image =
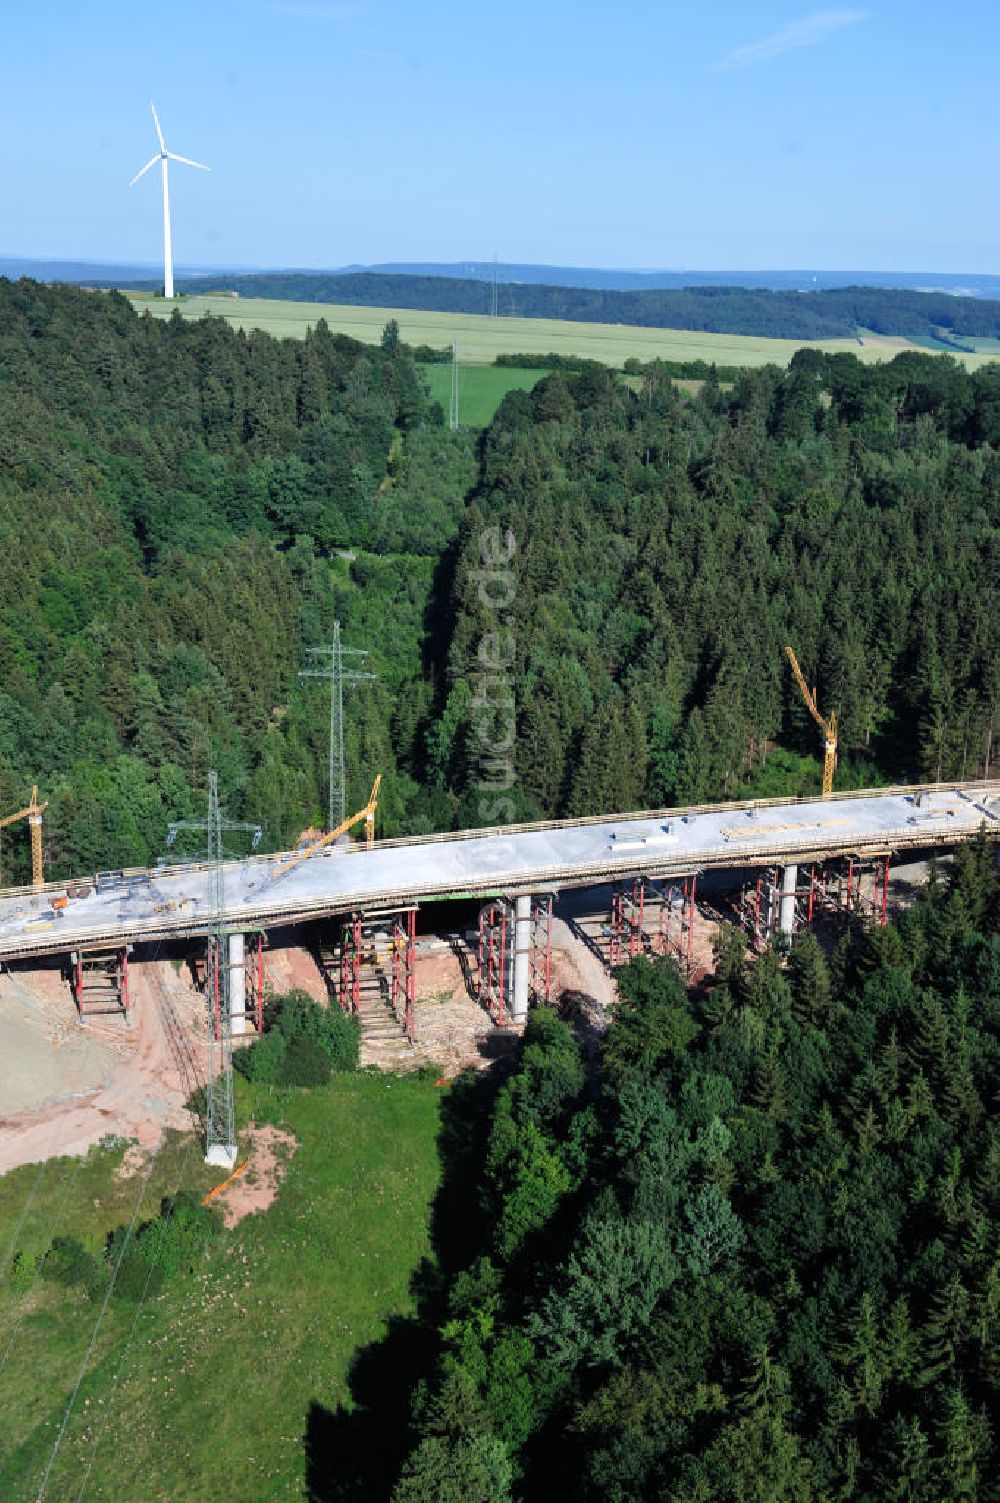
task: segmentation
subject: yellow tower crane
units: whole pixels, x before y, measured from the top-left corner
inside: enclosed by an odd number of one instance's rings
[[[32,885],[37,888],[42,886],[44,882],[42,840],[42,812],[47,806],[47,801],[39,803],[37,784],[32,789],[30,803],[18,811],[0,819],[0,830],[26,818],[30,826],[32,867]]]
[[[824,741],[824,760],[822,790],[823,798],[829,797],[833,790],[834,773],[836,768],[838,739],[836,712],[831,712],[827,719],[822,716],[817,706],[815,690],[810,691],[791,645],[786,647],[786,653],[799,688],[811,715],[823,733]]]
[[[364,821],[366,846],[371,847],[374,841],[375,818],[382,775],[380,772],[375,778],[368,801],[363,809],[345,819],[331,831],[316,838],[289,855],[274,868],[271,874],[271,881],[307,860],[332,843],[358,823]]]

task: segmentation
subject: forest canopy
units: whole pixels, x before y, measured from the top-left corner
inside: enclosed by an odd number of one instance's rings
[[[369,650],[375,681],[350,691],[347,720],[348,807],[361,807],[375,771],[384,772],[380,833],[415,833],[481,822],[471,702],[481,640],[492,624],[473,580],[484,529],[510,530],[516,540],[510,680],[516,715],[511,816],[554,816],[756,793],[808,792],[818,786],[817,738],[783,660],[788,641],[842,725],[841,785],[895,778],[973,776],[994,763],[1000,696],[1000,365],[969,373],[947,357],[905,354],[880,367],[802,350],[788,369],[745,372],[726,390],[711,370],[696,395],[678,390],[669,367],[654,364],[623,380],[598,365],[551,373],[530,392],[510,392],[486,432],[448,433],[409,349],[393,337],[374,349],[318,326],[303,342],[234,331],[220,318],[163,321],[137,314],[122,295],[0,280],[0,496],[6,545],[0,560],[0,809],[17,809],[36,780],[46,799],[46,857],[53,875],[156,859],[168,820],[201,814],[207,770],[215,766],[228,813],[263,823],[267,847],[278,848],[324,817],[327,717],[322,685],[298,679],[308,648],[326,642],[337,617],[348,645]],[[0,857],[6,881],[27,876],[25,841],[8,831]]]
[[[1000,892],[988,842],[962,851],[948,883],[938,875],[899,925],[841,945],[829,961],[809,931],[796,938],[786,970],[770,951],[748,966],[738,934],[721,935],[718,974],[691,998],[673,961],[635,959],[618,973],[621,1001],[590,1071],[572,1022],[544,1009],[530,1014],[517,1065],[486,1112],[471,1081],[459,1082],[444,1112],[451,1176],[437,1218],[461,1214],[468,1235],[426,1297],[412,1348],[426,1355],[414,1398],[412,1445],[391,1498],[396,1503],[496,1503],[571,1498],[587,1503],[846,1503],[851,1500],[963,1503],[996,1497],[1000,1400],[1000,1144],[994,1112],[1000,1083]]]

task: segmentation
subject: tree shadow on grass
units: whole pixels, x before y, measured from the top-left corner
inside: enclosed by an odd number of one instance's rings
[[[311,1503],[378,1503],[389,1498],[395,1479],[411,1444],[410,1410],[413,1387],[426,1373],[428,1334],[419,1318],[392,1318],[382,1339],[362,1349],[353,1362],[348,1379],[354,1408],[339,1407],[334,1413],[314,1400],[307,1411],[304,1441],[306,1464],[306,1495]]]
[[[431,1240],[434,1260],[422,1259],[409,1281],[418,1311],[411,1317],[391,1317],[383,1337],[356,1352],[348,1378],[352,1406],[332,1411],[313,1400],[305,1419],[306,1496],[310,1503],[387,1503],[403,1462],[416,1440],[410,1423],[414,1388],[432,1373],[438,1353],[438,1329],[444,1318],[443,1292],[454,1272],[468,1263],[482,1243],[484,1214],[478,1192],[489,1121],[489,1110],[502,1078],[502,1065],[492,1072],[458,1077],[442,1100],[437,1144],[443,1173],[431,1210]]]

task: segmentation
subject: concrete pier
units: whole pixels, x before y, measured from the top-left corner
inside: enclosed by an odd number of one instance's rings
[[[229,1003],[231,1022],[231,1029],[233,1036],[242,1036],[246,1031],[246,982],[245,959],[245,936],[241,933],[231,933],[228,937],[228,953],[227,958],[229,986]]]
[[[511,1022],[520,1027],[526,1022],[529,1002],[529,972],[531,941],[531,898],[526,894],[515,899],[514,954],[511,1000]]]
[[[779,911],[778,932],[791,938],[794,926],[795,902],[798,868],[794,863],[783,867]]]

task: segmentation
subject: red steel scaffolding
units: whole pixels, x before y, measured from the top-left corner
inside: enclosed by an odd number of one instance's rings
[[[516,924],[515,904],[505,899],[494,899],[481,909],[478,921],[478,999],[497,1026],[503,1026],[510,1013]],[[551,945],[552,941],[553,899],[551,893],[532,897],[529,917],[530,945],[528,959],[528,983],[531,1000],[537,1005],[551,1002],[552,987]]]
[[[664,880],[659,887],[659,910],[658,925],[653,941],[653,951],[664,956],[673,954],[684,966],[687,973],[691,974],[696,905],[697,873],[692,873],[673,879]]]
[[[756,950],[764,950],[777,930],[778,924],[781,889],[781,869],[770,867],[757,873],[756,877],[744,883],[741,894],[740,909],[743,925],[750,937],[752,945]]]
[[[338,1000],[343,1011],[350,1016],[356,1016],[360,1006],[362,951],[363,940],[361,914],[355,913],[345,920],[341,931],[340,954],[340,977]]]
[[[254,935],[247,935],[245,988],[245,1015],[251,1018],[258,1034],[263,1034],[264,1012],[264,970],[263,951],[265,936],[262,931]]]
[[[887,922],[888,893],[891,853],[883,852],[873,856],[850,856],[826,862],[811,862],[807,877],[796,886],[794,928],[812,925],[821,914],[867,919],[883,927]],[[781,869],[770,867],[760,872],[743,886],[740,903],[741,920],[756,950],[764,949],[776,932],[781,895]]]
[[[612,885],[609,937],[609,966],[613,970],[645,951],[647,938],[644,928],[645,910],[645,878],[634,878],[630,884],[616,883]]]
[[[478,956],[478,986],[479,1000],[497,1026],[503,1026],[508,1006],[513,966],[510,952],[514,935],[514,910],[510,902],[495,900],[484,906],[479,915]]]
[[[411,909],[393,919],[390,944],[391,976],[390,1000],[393,1013],[402,1024],[405,1037],[411,1045],[414,1040],[415,979],[415,910]]]
[[[413,1043],[415,1023],[415,908],[395,912],[364,915],[355,912],[345,919],[341,928],[339,950],[339,979],[335,996],[346,1015],[361,1017],[363,1028],[378,1027],[388,1004],[408,1043]]]
[[[124,946],[113,950],[93,952],[77,952],[72,955],[74,997],[81,1020],[88,1016],[121,1013],[128,1022],[130,1005],[129,988],[129,946]]]

